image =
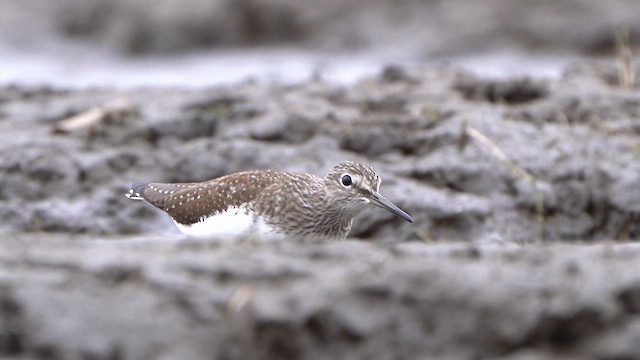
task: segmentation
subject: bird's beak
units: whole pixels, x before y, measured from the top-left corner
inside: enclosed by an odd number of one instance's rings
[[[410,215],[409,215],[391,202],[377,192],[373,192],[369,198],[371,203],[381,208],[385,209],[409,222],[413,223],[413,220]]]

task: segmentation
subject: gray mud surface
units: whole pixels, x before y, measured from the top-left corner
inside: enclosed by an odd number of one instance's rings
[[[640,238],[640,161],[640,93],[617,88],[614,68],[586,64],[571,66],[560,80],[511,79],[502,81],[479,79],[450,67],[416,71],[390,66],[377,77],[346,87],[315,81],[289,86],[246,83],[197,91],[149,88],[122,91],[111,89],[71,90],[9,86],[0,89],[0,357],[16,359],[246,359],[250,358],[485,359],[636,359],[640,351],[640,284],[638,248],[621,243]],[[164,214],[123,197],[131,181],[198,181],[245,169],[267,168],[304,171],[322,175],[334,164],[347,159],[368,162],[382,173],[381,193],[411,214],[417,222],[410,225],[376,208],[357,218],[351,236],[360,239],[330,244],[201,242],[182,239]],[[577,241],[598,244],[568,245]]]
[[[289,86],[246,83],[202,90],[144,89],[121,91],[106,89],[72,90],[13,87],[0,88],[0,211],[3,232],[54,232],[117,235],[144,233],[176,233],[173,224],[159,211],[128,201],[123,195],[133,181],[201,181],[242,170],[266,168],[311,172],[323,177],[332,165],[347,159],[369,163],[382,174],[381,193],[414,216],[417,224],[404,223],[385,211],[370,210],[356,221],[351,236],[362,238],[409,240],[503,241],[522,243],[544,240],[627,240],[640,238],[639,212],[640,150],[639,126],[640,94],[618,88],[615,69],[592,65],[575,65],[558,82],[517,79],[498,81],[479,79],[451,68],[411,71],[390,65],[379,76],[347,87],[314,81]]]
[[[635,359],[640,351],[640,273],[634,270],[640,260],[640,247],[628,245],[560,245],[529,248],[516,246],[480,247],[462,244],[436,245],[405,243],[384,247],[360,241],[349,241],[320,245],[275,244],[222,246],[207,242],[186,241],[174,242],[153,238],[112,241],[21,238],[5,243],[0,258],[0,301],[2,314],[0,345],[5,357],[55,359],[481,359]]]
[[[625,0],[569,0],[561,1],[539,0],[533,2],[529,0],[451,0],[446,2],[414,0],[325,0],[320,2],[309,0],[158,0],[61,0],[45,2],[38,0],[0,0],[0,40],[21,47],[49,47],[51,40],[73,41],[102,45],[122,54],[168,54],[197,49],[223,48],[229,46],[282,45],[334,51],[355,51],[387,46],[418,55],[447,56],[500,48],[506,45],[536,51],[576,52],[584,55],[611,54],[615,52],[615,26],[624,25],[634,34],[640,33],[640,24],[637,20],[640,2]],[[639,37],[633,35],[630,40],[637,46]]]

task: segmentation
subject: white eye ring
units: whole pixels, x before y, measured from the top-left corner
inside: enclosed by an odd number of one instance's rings
[[[349,187],[353,184],[353,180],[351,176],[348,174],[343,174],[341,177],[340,182],[343,187]]]

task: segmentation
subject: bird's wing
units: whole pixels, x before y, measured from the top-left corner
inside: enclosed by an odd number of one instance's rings
[[[194,224],[208,216],[225,211],[231,207],[240,208],[247,210],[252,210],[253,202],[264,188],[280,180],[280,172],[262,171],[258,177],[258,172],[245,172],[232,174],[200,183],[137,183],[132,186],[130,193],[132,199],[142,199],[166,212],[177,222],[181,224]],[[264,176],[265,172],[271,176]]]

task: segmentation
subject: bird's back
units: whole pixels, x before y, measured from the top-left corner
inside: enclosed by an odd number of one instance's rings
[[[231,174],[200,183],[135,183],[130,191],[130,198],[143,200],[168,213],[182,232],[197,237],[223,235],[237,235],[256,232],[262,235],[272,235],[276,233],[288,234],[291,226],[273,218],[296,207],[306,206],[299,203],[300,184],[314,184],[317,188],[322,180],[309,174],[284,172],[269,170],[258,170]]]

